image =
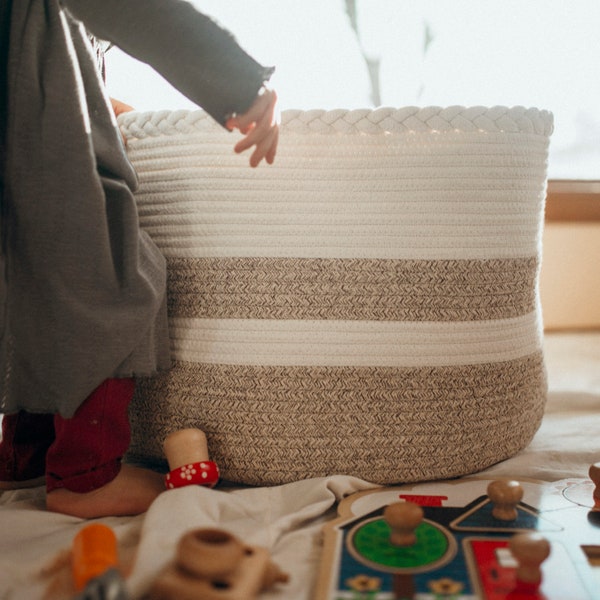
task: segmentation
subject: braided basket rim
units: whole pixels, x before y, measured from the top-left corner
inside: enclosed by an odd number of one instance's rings
[[[548,136],[553,132],[553,115],[549,110],[519,106],[495,106],[491,107],[477,106],[458,106],[440,107],[439,106],[365,109],[304,110],[288,109],[281,113],[281,132],[296,133],[341,134],[391,134],[456,132],[521,133]],[[122,113],[118,118],[119,125],[125,137],[140,139],[185,133],[214,131],[224,132],[223,128],[219,125],[203,110],[187,110],[134,112]]]

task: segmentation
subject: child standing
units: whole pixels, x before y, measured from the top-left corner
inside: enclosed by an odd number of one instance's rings
[[[0,412],[5,413],[0,451],[0,488],[39,483],[45,477],[48,509],[86,518],[142,513],[164,487],[160,474],[120,463],[129,443],[128,406],[134,391],[134,377],[152,374],[170,366],[165,297],[165,260],[147,235],[139,227],[134,197],[137,176],[130,165],[84,29],[148,63],[225,127],[238,129],[245,135],[234,148],[238,153],[253,148],[249,165],[273,162],[277,146],[276,94],[263,86],[273,72],[248,56],[228,33],[184,0],[0,0]]]

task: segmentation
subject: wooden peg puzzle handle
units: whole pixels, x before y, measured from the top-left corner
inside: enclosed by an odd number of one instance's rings
[[[396,502],[386,507],[383,515],[391,530],[390,539],[391,544],[397,546],[410,546],[415,544],[417,540],[415,531],[422,521],[424,516],[423,509],[418,504],[411,502]]]
[[[163,446],[170,470],[176,469],[184,465],[201,462],[209,460],[209,455],[206,435],[200,429],[188,428],[171,433],[165,440]]]
[[[593,503],[592,511],[600,511],[600,462],[591,465],[589,469],[589,476],[595,486],[592,497]]]
[[[517,583],[533,586],[540,586],[542,579],[541,563],[550,555],[550,542],[538,533],[521,533],[513,536],[509,543],[509,547],[518,564],[516,575]]]
[[[488,496],[493,505],[492,516],[498,520],[507,521],[511,521],[517,519],[518,515],[517,507],[523,496],[523,489],[519,482],[512,480],[495,480],[490,483],[487,488]]]

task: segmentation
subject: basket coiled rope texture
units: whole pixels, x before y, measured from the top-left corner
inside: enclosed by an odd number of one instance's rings
[[[168,266],[168,304],[174,367],[167,373],[140,381],[132,407],[133,457],[162,458],[161,440],[174,429],[195,426],[207,432],[211,453],[225,479],[250,484],[277,484],[310,477],[345,473],[382,484],[452,477],[474,472],[513,455],[527,445],[540,424],[546,396],[538,291],[541,234],[551,113],[519,107],[400,108],[396,109],[283,112],[279,153],[274,166],[249,169],[246,158],[232,154],[234,139],[200,111],[129,113],[119,118],[140,183],[137,198],[141,225],[165,254]]]

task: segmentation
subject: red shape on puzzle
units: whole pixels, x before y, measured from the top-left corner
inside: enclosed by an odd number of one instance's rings
[[[442,507],[445,500],[449,500],[447,496],[435,495],[424,495],[404,494],[400,494],[399,497],[400,499],[415,503],[421,506]]]

